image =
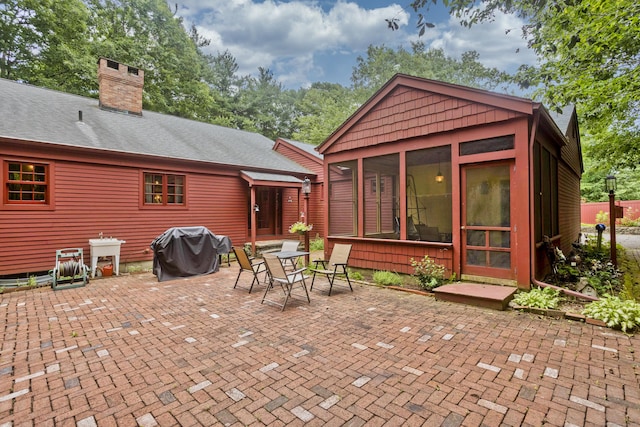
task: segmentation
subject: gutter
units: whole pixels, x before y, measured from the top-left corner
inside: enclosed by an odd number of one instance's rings
[[[535,214],[534,209],[535,203],[533,191],[534,187],[534,159],[533,150],[536,134],[540,119],[540,111],[542,104],[537,103],[534,107],[534,114],[530,139],[529,146],[529,167],[530,221],[530,249],[531,253],[530,258],[530,282],[535,285],[541,288],[551,288],[559,291],[569,296],[590,301],[597,301],[599,298],[586,295],[579,292],[560,287],[544,282],[540,281],[535,278],[535,263],[534,261],[536,252],[535,239],[535,225],[534,218]]]

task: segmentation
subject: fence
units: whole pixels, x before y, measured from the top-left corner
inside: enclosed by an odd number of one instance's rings
[[[595,224],[602,221],[595,220],[599,212],[609,213],[609,202],[595,202],[591,203],[581,203],[581,222],[584,224]],[[640,200],[633,201],[616,201],[616,205],[623,207],[624,215],[624,219],[618,219],[616,223],[619,224],[624,223],[625,221],[638,219],[640,216]]]

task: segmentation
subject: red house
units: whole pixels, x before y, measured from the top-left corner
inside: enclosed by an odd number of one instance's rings
[[[353,244],[350,264],[355,267],[411,273],[410,259],[429,255],[459,278],[528,288],[531,282],[543,277],[548,266],[542,244],[544,236],[549,236],[556,245],[568,252],[580,233],[580,182],[582,162],[577,120],[574,108],[563,115],[552,115],[542,104],[526,99],[404,75],[396,75],[317,148],[324,157],[324,204],[327,214],[325,249],[329,253],[333,244],[339,242]]]
[[[2,179],[2,195],[0,203],[0,276],[47,271],[53,268],[56,250],[64,248],[84,248],[85,263],[90,249],[88,241],[102,234],[126,241],[121,248],[120,262],[126,264],[152,260],[149,250],[151,241],[170,227],[205,226],[214,233],[229,236],[235,246],[258,240],[292,238],[287,229],[305,210],[300,184],[305,177],[317,182],[312,163],[296,162],[297,157],[287,157],[284,146],[303,152],[298,143],[284,141],[277,144],[261,135],[142,110],[144,71],[103,58],[98,62],[99,100],[67,94],[0,79],[0,175]],[[308,203],[315,209],[322,192],[314,188]]]

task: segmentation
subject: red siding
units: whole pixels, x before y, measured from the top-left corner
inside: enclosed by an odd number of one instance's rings
[[[152,260],[152,254],[144,253],[153,239],[170,227],[179,226],[205,226],[214,233],[229,236],[234,244],[241,244],[247,241],[247,202],[246,183],[236,176],[217,174],[215,170],[209,172],[193,170],[185,171],[167,170],[149,163],[144,168],[76,162],[58,160],[55,164],[55,209],[48,211],[25,211],[7,210],[2,212],[2,223],[0,227],[0,275],[49,270],[54,267],[55,250],[70,247],[82,247],[85,253],[85,263],[89,264],[90,256],[88,239],[97,238],[99,233],[127,241],[121,248],[121,262]],[[165,207],[148,209],[139,207],[141,197],[140,170],[152,170],[186,175],[187,181],[186,196],[188,207],[184,208]]]
[[[365,115],[346,133],[327,150],[325,154],[334,153],[381,144],[388,142],[443,132],[477,125],[507,120],[523,115],[519,113],[473,102],[400,86],[391,91],[379,104]]]
[[[410,263],[410,258],[421,259],[427,255],[438,263],[446,267],[448,276],[452,271],[452,263],[453,253],[452,246],[443,244],[437,245],[420,242],[388,240],[336,238],[330,237],[325,248],[325,256],[327,260],[335,243],[345,243],[352,244],[352,249],[349,260],[349,267],[369,269],[379,271],[391,271],[406,274],[414,273]]]
[[[294,148],[284,142],[282,142],[276,145],[276,151],[299,164],[308,169],[316,175],[315,182],[323,182],[323,174],[322,159],[316,157],[310,158],[311,155],[307,153],[301,154],[300,150]]]

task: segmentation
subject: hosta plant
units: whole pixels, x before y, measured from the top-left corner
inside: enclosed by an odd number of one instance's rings
[[[616,296],[606,295],[597,301],[592,302],[586,305],[582,313],[585,316],[605,322],[608,327],[621,329],[624,332],[631,331],[640,327],[640,303],[633,300],[623,300]]]
[[[545,309],[554,309],[558,307],[560,301],[559,290],[548,287],[546,288],[532,288],[529,292],[518,293],[514,298],[514,303],[521,306],[526,307]]]

